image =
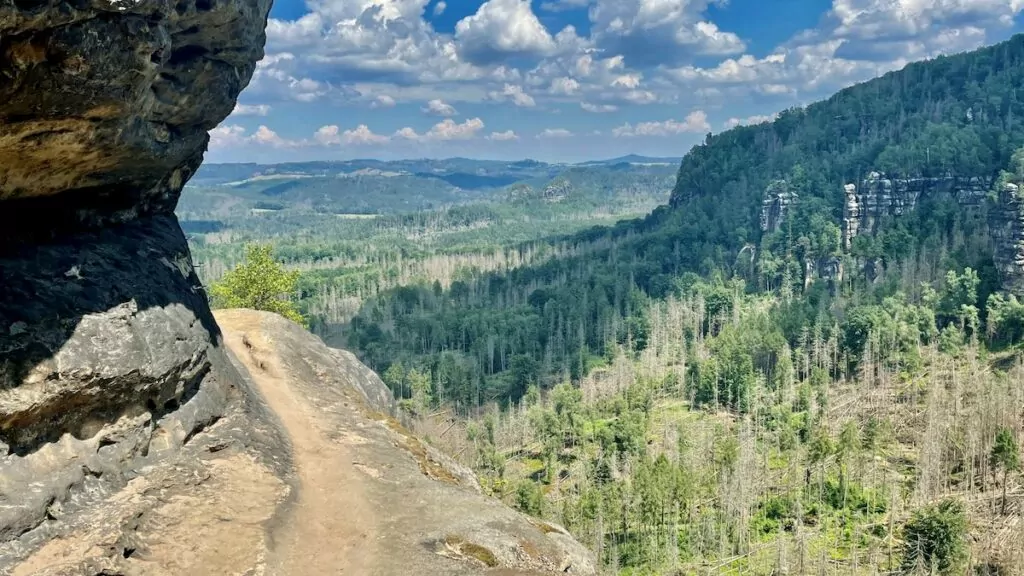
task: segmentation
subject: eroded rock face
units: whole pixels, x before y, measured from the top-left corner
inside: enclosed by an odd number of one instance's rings
[[[271,0],[0,0],[0,572],[35,545],[69,528],[68,518],[124,487],[146,469],[175,462],[183,447],[220,419],[228,417],[246,403],[229,364],[217,347],[219,334],[173,211],[182,187],[202,161],[210,130],[228,115],[263,53],[264,29]],[[237,446],[253,446],[254,424]]]
[[[955,176],[927,178],[923,177],[894,179],[877,172],[871,172],[859,185],[847,184],[844,189],[843,237],[845,246],[849,249],[853,238],[860,234],[873,234],[877,228],[878,221],[886,216],[901,216],[915,209],[923,197],[945,195],[952,197],[961,206],[967,208],[979,207],[984,201],[991,186],[991,179],[977,177]]]
[[[848,251],[851,247],[853,238],[859,234],[861,215],[860,202],[857,193],[857,187],[853,184],[845,184],[844,189],[843,230],[843,247]]]
[[[989,232],[992,240],[994,264],[999,271],[1003,289],[1016,294],[1024,294],[1024,201],[1016,184],[1009,183],[998,191],[994,202],[988,202],[989,191],[992,187],[991,179],[976,177],[959,177],[892,179],[873,171],[859,186],[848,184],[844,187],[843,236],[844,249],[850,250],[853,241],[858,235],[876,233],[879,220],[887,216],[901,216],[915,209],[924,197],[938,195],[946,195],[952,198],[964,209],[973,210],[987,204]]]
[[[1018,185],[1008,182],[1000,191],[995,206],[989,211],[989,227],[995,243],[994,262],[1003,280],[1003,289],[1019,295],[1024,295],[1024,198]]]
[[[246,86],[263,51],[264,29],[271,0],[48,0],[4,0],[0,5],[0,199],[3,203],[0,239],[8,242],[31,233],[65,233],[73,225],[94,226],[172,211],[181,188],[201,162],[209,131],[231,112],[239,92]]]
[[[765,232],[777,232],[787,217],[790,206],[798,201],[798,194],[789,190],[786,180],[777,180],[769,184],[765,192],[760,217],[761,230]]]

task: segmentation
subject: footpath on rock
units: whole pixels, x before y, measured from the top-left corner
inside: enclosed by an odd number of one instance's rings
[[[378,534],[376,516],[364,499],[364,473],[357,471],[360,464],[351,450],[351,445],[365,440],[355,433],[331,440],[332,424],[293,388],[289,372],[273,349],[261,328],[262,316],[246,311],[233,311],[216,315],[225,333],[225,343],[248,370],[257,389],[280,420],[291,441],[298,484],[297,499],[273,533],[274,547],[268,560],[270,573],[317,576],[328,574],[367,574],[377,555]]]
[[[268,529],[267,573],[280,575],[373,574],[534,574],[553,573],[594,574],[591,554],[559,527],[529,518],[480,493],[474,474],[412,436],[389,414],[394,402],[380,378],[347,352],[331,349],[296,325],[276,315],[246,310],[216,311],[227,348],[247,370],[255,388],[278,419],[290,441],[294,468],[294,491]]]
[[[186,439],[177,456],[152,463],[119,489],[70,499],[74,506],[51,505],[53,517],[18,539],[0,544],[0,575],[211,576],[246,575],[283,576],[356,575],[364,576],[596,574],[593,556],[561,527],[529,517],[482,493],[473,474],[408,432],[393,416],[394,399],[380,378],[348,352],[331,348],[293,322],[273,314],[248,310],[226,310],[215,313],[222,332],[222,351],[235,370],[233,410]]]

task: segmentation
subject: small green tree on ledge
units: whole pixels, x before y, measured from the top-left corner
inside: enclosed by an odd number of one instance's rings
[[[246,260],[229,272],[220,280],[214,283],[211,288],[214,308],[247,308],[276,313],[305,326],[307,321],[298,311],[290,296],[295,293],[299,272],[286,270],[273,257],[273,248],[269,245],[254,244],[246,246]]]
[[[1007,485],[1009,473],[1020,470],[1019,448],[1011,430],[1004,427],[999,431],[990,455],[990,465],[995,469],[1001,469],[1003,473],[1001,509],[1001,514],[1006,515],[1007,499]]]

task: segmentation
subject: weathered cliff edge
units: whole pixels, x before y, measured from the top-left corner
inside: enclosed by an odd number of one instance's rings
[[[532,519],[483,494],[473,473],[416,438],[390,414],[395,401],[381,379],[349,353],[332,349],[294,323],[276,315],[246,310],[229,310],[216,312],[227,346],[246,367],[255,385],[283,424],[292,442],[298,490],[269,535],[277,545],[268,553],[268,573],[301,575],[338,574],[541,574],[546,573],[595,574],[593,556],[561,527]]]
[[[295,545],[273,540],[275,534],[287,534],[306,494],[343,493],[357,484],[320,486],[303,481],[305,451],[295,437],[316,442],[316,434],[276,415],[241,365],[226,351],[173,211],[182,187],[201,162],[210,130],[228,115],[262,55],[269,0],[82,0],[77,2],[0,0],[0,574],[288,574],[287,564],[272,564]],[[557,528],[538,528],[528,519],[474,492],[469,475],[461,484],[444,483],[446,464],[417,466],[427,449],[367,415],[372,409],[385,414],[392,402],[374,376],[345,354],[333,352],[297,328],[274,327],[294,335],[289,344],[310,347],[285,359],[290,371],[305,378],[302,391],[355,396],[366,381],[365,408],[318,423],[317,431],[363,425],[371,430],[359,461],[381,458],[381,479],[410,465],[420,476],[402,481],[434,499],[409,506],[419,512],[395,538],[404,540],[401,547],[383,547],[382,564],[366,564],[364,574],[392,574],[394,563],[416,546],[425,573],[470,573],[484,565],[559,570],[575,544]],[[331,558],[337,535],[325,531],[308,557]],[[399,511],[379,499],[362,502],[367,517]],[[325,468],[354,471],[356,462],[333,459]],[[522,536],[527,560],[511,554],[509,545]],[[570,569],[587,574],[587,557],[581,551]],[[345,526],[346,509],[335,514]]]
[[[246,86],[262,53],[270,0],[90,0],[74,1],[0,1],[0,568],[9,567],[41,544],[72,529],[82,512],[118,492],[158,465],[173,462],[189,468],[197,456],[203,430],[226,418],[239,445],[250,446],[281,474],[288,467],[278,431],[244,426],[238,421],[246,395],[218,344],[218,333],[173,210],[183,185],[202,161],[210,130],[230,113],[239,92]],[[131,539],[113,545],[112,554],[131,555]]]
[[[381,379],[348,352],[332,349],[294,323],[276,315],[248,310],[218,311],[225,344],[221,356],[230,364],[214,368],[225,374],[229,400],[223,417],[188,440],[173,456],[155,457],[122,486],[81,498],[25,538],[0,545],[0,567],[9,574],[80,574],[169,575],[258,574],[315,576],[333,574],[399,575],[412,574],[462,575],[479,574],[596,574],[592,555],[560,527],[525,516],[484,495],[472,473],[411,435],[390,414],[395,402]],[[103,477],[87,472],[100,487]]]
[[[846,184],[843,190],[842,239],[843,249],[849,251],[856,236],[876,234],[880,221],[888,217],[897,217],[911,213],[925,198],[946,197],[952,199],[964,210],[977,210],[983,208],[987,211],[987,224],[992,244],[993,261],[1000,274],[1003,290],[1024,296],[1024,198],[1017,184],[1006,182],[991,194],[994,178],[949,176],[936,178],[889,178],[877,172],[871,172],[859,185]],[[793,206],[799,202],[798,195],[790,191],[785,180],[777,180],[769,184],[765,191],[760,214],[761,232],[778,232]],[[841,278],[842,273],[838,258],[831,258],[821,262],[806,262],[807,278],[815,275],[827,278]]]

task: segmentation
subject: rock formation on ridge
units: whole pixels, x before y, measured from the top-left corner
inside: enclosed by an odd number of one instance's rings
[[[774,232],[778,230],[786,219],[790,206],[797,202],[799,198],[797,194],[789,190],[787,181],[779,179],[770,183],[766,189],[760,215],[760,227],[763,232]]]
[[[280,560],[296,553],[286,537],[308,494],[343,493],[356,487],[308,485],[302,441],[322,442],[325,431],[296,429],[275,414],[241,364],[225,348],[173,211],[182,187],[202,161],[210,130],[228,115],[262,55],[269,0],[79,0],[0,0],[0,574],[149,574],[294,573]],[[426,500],[398,535],[423,539],[383,551],[362,573],[396,574],[393,562],[414,545],[425,573],[470,575],[490,566],[528,573],[547,570],[594,571],[586,552],[558,527],[537,524],[464,486],[421,484],[451,467],[418,443],[368,415],[388,411],[393,401],[375,377],[352,357],[329,351],[316,339],[293,326],[299,343],[322,363],[288,367],[304,379],[303,392],[327,386],[364,407],[324,426],[371,427],[368,456],[421,476],[405,481],[450,507],[434,511]],[[329,553],[347,534],[328,533],[304,559],[319,564],[310,574],[338,572],[323,560],[349,561]],[[388,482],[388,469],[358,482]],[[358,471],[357,463],[341,460],[329,466]]]
[[[975,177],[909,178],[889,178],[877,172],[871,172],[859,185],[847,184],[844,189],[843,239],[845,248],[849,248],[853,238],[860,234],[876,232],[878,221],[887,216],[901,216],[915,209],[923,197],[945,195],[952,197],[963,208],[974,208],[982,205],[992,184],[991,179]]]
[[[989,233],[991,238],[994,262],[1000,274],[1003,289],[1016,294],[1024,294],[1024,204],[1016,184],[1007,184],[992,201],[988,198],[993,184],[989,178],[952,176],[937,178],[889,178],[879,172],[872,172],[858,185],[850,183],[843,186],[843,208],[841,224],[843,250],[850,252],[855,237],[875,234],[884,218],[903,216],[915,210],[924,198],[942,196],[950,197],[964,210],[987,209]],[[766,188],[760,212],[761,232],[772,233],[779,230],[793,206],[799,202],[799,197],[789,190],[786,180],[775,180]],[[843,274],[841,259],[830,258],[819,262],[805,262],[805,288],[816,278],[839,279]],[[865,268],[875,267],[878,263],[866,262]]]
[[[1014,293],[1024,295],[1024,198],[1017,184],[1006,183],[999,192],[995,205],[989,212],[989,225],[995,244],[993,259],[996,266],[1004,280],[1004,289]]]

